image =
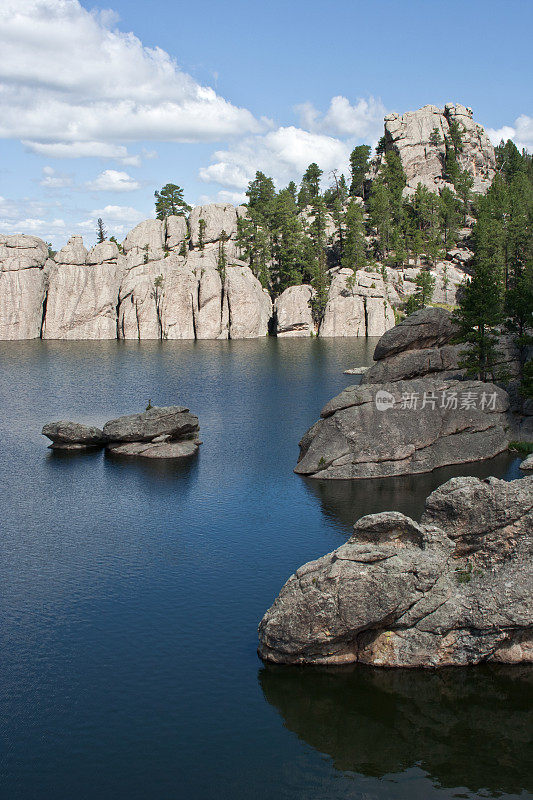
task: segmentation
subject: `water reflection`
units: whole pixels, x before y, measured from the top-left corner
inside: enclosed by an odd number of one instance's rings
[[[309,493],[318,499],[325,516],[350,531],[355,521],[364,515],[389,510],[398,511],[418,520],[423,512],[426,497],[439,486],[453,477],[469,475],[481,478],[492,476],[509,480],[521,477],[518,467],[520,460],[507,452],[489,460],[441,468],[428,473],[389,478],[362,480],[319,480],[302,477],[305,486]]]
[[[286,727],[313,748],[331,757],[336,768],[374,777],[380,777],[418,766],[427,772],[435,784],[447,788],[464,786],[474,792],[486,791],[493,797],[501,792],[516,793],[533,790],[533,751],[531,743],[533,720],[533,667],[482,666],[468,669],[454,668],[436,671],[402,670],[378,670],[366,667],[327,669],[292,668],[269,666],[260,669],[259,680],[266,700],[279,711]]]

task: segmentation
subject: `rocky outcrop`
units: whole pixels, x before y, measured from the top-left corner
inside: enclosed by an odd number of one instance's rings
[[[438,467],[487,459],[504,451],[509,446],[510,436],[508,419],[509,399],[507,393],[493,384],[476,381],[455,381],[424,378],[376,385],[349,386],[325,406],[318,421],[309,429],[300,442],[300,455],[295,472],[316,478],[345,479],[380,477],[429,472]]]
[[[435,667],[493,662],[512,664],[533,662],[533,583],[531,561],[533,554],[533,476],[508,483],[497,479],[453,478],[430,495],[420,524],[398,512],[377,513],[358,520],[349,541],[331,553],[303,566],[287,581],[272,607],[267,611],[259,627],[259,655],[266,661],[285,664],[331,664],[360,663],[384,667]]]
[[[108,451],[116,455],[166,459],[187,457],[196,454],[200,443],[198,417],[190,413],[188,408],[178,406],[152,407],[141,413],[124,416],[107,422],[102,430],[70,421],[50,422],[43,427],[42,434],[52,440],[51,448],[73,450],[93,448],[106,446]]]
[[[80,237],[72,237],[67,246],[60,251],[49,274],[45,316],[42,328],[42,339],[117,339],[117,310],[122,270],[118,264],[117,254],[110,256],[115,251],[111,248],[106,248],[105,254],[112,258],[97,264],[86,263],[88,256]]]
[[[43,315],[43,304],[45,299],[47,274],[51,262],[48,259],[48,248],[46,243],[36,237],[23,235],[0,236],[0,340],[19,340],[40,338]]]
[[[450,313],[444,309],[428,307],[417,311],[404,319],[397,325],[382,336],[375,349],[374,357],[376,361],[393,356],[400,352],[408,350],[417,350],[441,346],[450,342],[457,333],[457,328]]]
[[[473,121],[472,110],[459,104],[447,103],[444,110],[432,105],[401,115],[394,113],[385,116],[384,151],[378,159],[370,178],[374,178],[388,150],[394,150],[399,154],[407,180],[407,191],[416,189],[417,184],[421,183],[434,192],[446,185],[444,165],[446,152],[445,140],[450,138],[450,125],[456,123],[461,133],[462,150],[456,154],[460,168],[468,171],[474,177],[474,191],[483,192],[488,189],[496,171],[496,165],[494,149],[484,129]]]
[[[308,337],[314,333],[315,327],[310,303],[313,295],[313,288],[308,285],[289,286],[275,301],[274,306],[275,328],[277,337]]]
[[[328,300],[319,330],[320,337],[380,336],[395,325],[394,313],[388,298],[382,275],[361,270],[356,271],[346,268],[334,271],[329,291]]]
[[[227,266],[224,287],[228,302],[229,314],[229,335],[231,339],[257,338],[267,335],[269,323],[272,316],[272,302],[267,291],[263,289],[260,282],[253,274],[249,266]]]
[[[196,453],[200,443],[198,417],[190,413],[188,408],[178,406],[154,407],[142,413],[124,416],[106,423],[103,430],[108,450],[116,455],[129,456],[138,456],[148,458],[179,458],[191,456]]]
[[[92,426],[87,426],[79,423],[68,421],[59,421],[46,424],[42,430],[42,434],[52,441],[51,449],[79,450],[105,446],[106,438],[102,430]]]

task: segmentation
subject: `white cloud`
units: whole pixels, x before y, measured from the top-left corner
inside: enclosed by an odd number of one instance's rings
[[[247,109],[238,108],[208,87],[201,86],[162,49],[145,47],[135,35],[110,28],[116,19],[106,13],[90,13],[76,0],[4,0],[0,8],[0,137],[21,139],[31,150],[50,157],[95,156],[128,159],[131,166],[139,162],[139,156],[130,155],[123,143],[144,140],[175,141],[211,141],[234,135],[259,131],[260,124]]]
[[[44,175],[39,183],[43,187],[53,189],[64,188],[72,184],[72,179],[69,175],[58,173],[50,166],[45,166],[42,171]]]
[[[93,210],[91,213],[91,217],[93,221],[100,217],[104,219],[104,221],[109,220],[116,222],[122,222],[132,224],[136,224],[146,218],[146,214],[143,213],[134,208],[129,206],[108,205],[103,208]]]
[[[346,97],[338,95],[332,98],[328,109],[325,114],[320,113],[311,103],[304,103],[295,107],[295,111],[299,114],[301,125],[313,132],[319,132],[365,140],[369,142],[376,142],[383,133],[383,120],[386,110],[381,100],[371,97],[367,99],[359,98],[353,106]]]
[[[256,171],[260,170],[273,177],[278,186],[284,185],[291,180],[299,180],[309,163],[316,161],[325,174],[336,168],[347,171],[350,148],[348,143],[327,135],[310,132],[293,126],[281,127],[262,136],[245,137],[229,149],[219,151],[214,154],[215,163],[200,169],[199,174],[200,179],[205,182],[215,182],[231,189],[243,190],[254,176]]]
[[[111,169],[107,169],[100,173],[95,180],[87,183],[87,187],[92,191],[101,191],[124,192],[133,191],[139,188],[139,182],[133,179],[128,173]]]
[[[510,138],[520,150],[524,148],[531,152],[533,151],[533,118],[522,113],[515,121],[514,126],[504,126],[498,129],[486,128],[486,131],[491,141],[494,146],[498,145],[502,139],[506,141]]]

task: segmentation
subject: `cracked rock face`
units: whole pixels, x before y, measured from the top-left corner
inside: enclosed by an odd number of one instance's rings
[[[510,441],[507,415],[509,400],[507,393],[493,384],[476,381],[438,380],[423,378],[418,380],[400,381],[392,383],[349,386],[323,408],[320,419],[309,429],[300,442],[300,455],[295,472],[316,478],[347,479],[391,476],[428,472],[438,467],[486,459],[505,451]]]
[[[291,576],[259,625],[259,655],[266,661],[285,664],[332,664],[359,663],[390,667],[432,667],[475,664],[484,661],[507,663],[533,662],[533,580],[531,566],[533,551],[533,476],[508,483],[497,479],[453,478],[430,495],[420,525],[397,511],[370,515],[359,520],[349,541],[331,553],[302,567]]]
[[[154,407],[142,413],[127,415],[108,422],[104,425],[103,433],[107,441],[116,443],[133,442],[151,442],[156,437],[166,436],[170,439],[190,438],[199,431],[198,416],[189,413],[189,409],[179,406],[171,406],[169,407]]]

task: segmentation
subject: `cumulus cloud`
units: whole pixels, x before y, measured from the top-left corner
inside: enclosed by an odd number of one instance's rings
[[[124,192],[133,191],[139,188],[139,182],[133,179],[128,173],[111,169],[107,169],[100,173],[95,180],[87,183],[86,186],[92,191],[103,191]]]
[[[506,141],[510,138],[520,150],[524,148],[531,152],[533,151],[533,118],[522,113],[515,121],[514,126],[504,126],[498,129],[487,128],[486,131],[491,141],[494,146],[498,145],[502,139]]]
[[[122,222],[134,225],[147,218],[145,214],[130,206],[108,205],[103,208],[93,210],[91,213],[91,219],[95,220],[101,217],[106,220],[111,220],[115,222]]]
[[[215,152],[213,164],[200,169],[199,176],[202,181],[218,183],[233,190],[243,190],[254,176],[256,171],[260,170],[272,176],[279,187],[294,179],[300,179],[308,164],[315,161],[325,173],[337,168],[347,170],[350,147],[348,143],[327,135],[314,133],[292,126],[279,128],[261,136],[245,137],[229,149]]]
[[[311,131],[326,133],[338,136],[346,136],[371,142],[376,142],[383,133],[383,120],[386,110],[381,100],[370,97],[368,99],[360,98],[352,105],[345,96],[338,95],[332,98],[328,109],[325,113],[321,113],[310,103],[304,103],[295,107],[295,111],[299,114],[301,126]]]
[[[72,184],[72,179],[69,175],[58,173],[50,166],[45,166],[42,171],[42,178],[39,183],[43,187],[50,189],[55,189],[64,188]]]
[[[123,143],[144,140],[184,142],[207,141],[260,130],[260,124],[247,109],[239,108],[220,96],[210,87],[201,86],[162,49],[145,47],[135,35],[111,28],[117,19],[107,13],[90,13],[76,0],[4,0],[0,8],[0,137],[22,139],[28,148],[49,157],[98,156],[125,159],[133,166],[140,156],[130,155]]]

